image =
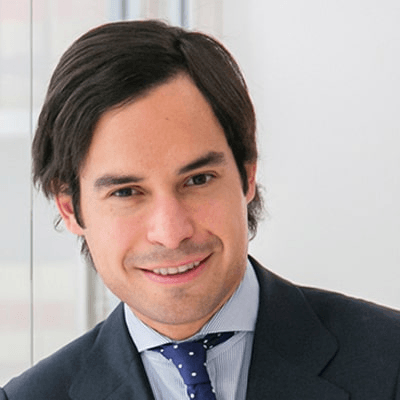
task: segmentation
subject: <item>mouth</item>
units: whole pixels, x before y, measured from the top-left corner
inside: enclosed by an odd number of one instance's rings
[[[176,275],[184,273],[197,267],[200,265],[201,261],[199,261],[177,267],[159,268],[152,270],[153,273],[157,275],[164,275],[162,276],[171,275]]]
[[[202,260],[172,267],[156,268],[152,270],[145,270],[144,272],[147,277],[151,280],[158,283],[163,284],[183,284],[191,281],[196,278],[201,274],[208,264],[207,262],[210,258],[212,254],[202,259]]]

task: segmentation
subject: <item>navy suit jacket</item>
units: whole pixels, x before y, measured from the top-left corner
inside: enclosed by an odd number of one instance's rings
[[[260,303],[248,382],[247,400],[400,400],[400,313],[368,303],[348,298],[344,296],[315,289],[297,287],[264,269],[252,259],[260,285]],[[139,354],[129,335],[124,319],[123,308],[121,304],[105,322],[11,381],[0,392],[0,400],[155,400]]]

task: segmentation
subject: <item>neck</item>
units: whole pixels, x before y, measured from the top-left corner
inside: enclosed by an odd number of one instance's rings
[[[212,317],[215,313],[199,320],[188,322],[189,323],[173,324],[174,323],[168,324],[162,323],[152,320],[150,320],[136,311],[131,309],[134,314],[145,324],[162,335],[165,336],[174,341],[178,341],[185,340],[191,337],[201,330],[201,329]]]

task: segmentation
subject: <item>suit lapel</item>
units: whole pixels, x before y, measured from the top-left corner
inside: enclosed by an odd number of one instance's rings
[[[334,356],[337,350],[337,344],[335,338],[326,330],[310,307],[300,290],[287,282],[261,267],[255,260],[251,259],[256,271],[260,286],[260,303],[254,341],[251,365],[248,382],[247,400],[276,399],[285,400],[294,399],[321,400],[345,400],[349,398],[345,392],[336,386],[331,384],[318,376]]]
[[[104,323],[100,330],[97,338],[85,362],[72,383],[69,394],[72,400],[155,400],[152,392],[139,354],[130,337],[125,324],[122,303],[117,308]]]

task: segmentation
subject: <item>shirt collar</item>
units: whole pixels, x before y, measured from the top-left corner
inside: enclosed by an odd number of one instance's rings
[[[242,281],[234,293],[224,306],[203,327],[192,339],[203,336],[209,333],[229,331],[254,331],[258,311],[259,293],[259,285],[253,268],[249,260],[246,270]],[[140,352],[172,341],[167,337],[162,335],[143,323],[132,311],[125,303],[124,305],[125,320],[131,337],[139,351]]]

